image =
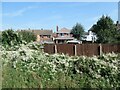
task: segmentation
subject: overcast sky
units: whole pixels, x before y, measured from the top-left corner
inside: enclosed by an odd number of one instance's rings
[[[35,2],[3,2],[2,5],[2,18],[3,22],[2,24],[4,29],[12,28],[16,30],[19,29],[29,29],[27,28],[36,29],[42,29],[40,28],[47,29],[52,29],[54,32],[56,29],[56,25],[58,25],[60,29],[61,28],[65,27],[71,29],[77,22],[81,24],[82,24],[86,31],[94,24],[97,22],[97,21],[103,14],[106,15],[110,16],[115,22],[118,20],[118,3],[116,2],[100,2],[102,3],[96,2],[76,2],[72,3],[72,2]]]

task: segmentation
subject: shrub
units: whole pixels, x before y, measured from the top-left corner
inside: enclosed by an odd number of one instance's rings
[[[28,43],[36,40],[36,37],[33,32],[27,31],[23,30],[25,31],[20,31],[19,34],[21,36],[22,40],[26,41]]]
[[[0,30],[0,46],[2,43],[2,32]]]
[[[9,29],[2,32],[2,42],[3,46],[7,47],[5,46],[12,46],[17,45],[21,43],[22,43],[22,41],[19,35],[14,31],[11,29]]]

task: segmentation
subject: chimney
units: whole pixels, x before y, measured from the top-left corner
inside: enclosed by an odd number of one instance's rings
[[[57,33],[59,28],[57,25],[56,28]]]

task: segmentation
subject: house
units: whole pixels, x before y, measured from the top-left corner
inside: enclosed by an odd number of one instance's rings
[[[27,30],[17,30],[17,32],[24,31],[33,32],[34,34],[34,36],[35,34],[37,38],[36,39],[37,42],[43,43],[47,42],[45,43],[50,42],[52,42],[52,32],[53,34],[52,30],[42,30],[44,29],[38,30],[33,30],[29,29]]]
[[[96,33],[94,33],[90,30],[87,32],[85,32],[82,38],[82,41],[85,42],[95,42],[97,40],[97,36],[94,34]]]
[[[59,30],[58,27],[57,25],[56,31],[57,29],[56,36],[53,37],[53,41],[56,43],[65,43],[69,40],[74,40],[74,37],[72,37],[71,30],[66,28],[63,28]]]
[[[40,29],[42,30],[32,30],[32,32],[36,35],[37,39],[36,41],[42,43],[48,42],[52,42],[52,32],[53,34],[52,30],[46,30]]]

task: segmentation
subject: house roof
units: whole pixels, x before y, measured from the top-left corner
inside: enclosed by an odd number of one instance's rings
[[[89,33],[88,32],[84,32],[84,35],[89,35]]]
[[[52,35],[52,30],[32,30],[32,32],[36,35]]]
[[[57,34],[56,33],[52,33],[52,37],[57,37]]]
[[[65,28],[63,28],[56,33],[70,33],[71,31],[72,30]]]
[[[52,35],[52,30],[17,30],[17,32],[24,31],[32,32],[36,35]]]
[[[32,32],[36,35],[52,35],[52,30],[17,30],[17,32],[24,31]]]

